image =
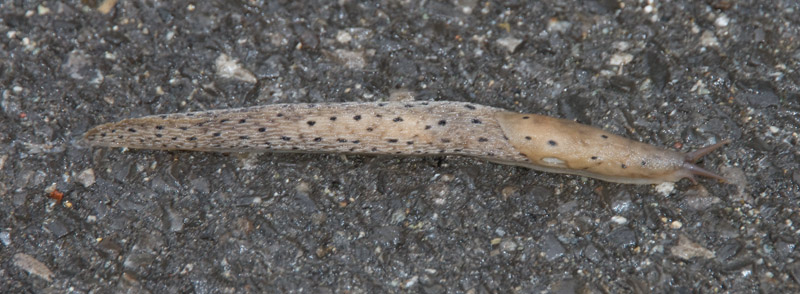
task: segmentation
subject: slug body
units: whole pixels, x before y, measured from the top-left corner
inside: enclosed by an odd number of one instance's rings
[[[416,102],[335,103],[331,104],[278,104],[244,108],[149,116],[100,125],[88,131],[84,137],[90,145],[150,149],[231,152],[316,152],[395,155],[460,155],[476,157],[499,163],[521,166],[543,171],[581,175],[612,182],[642,184],[674,182],[697,175],[723,179],[693,164],[701,157],[729,141],[723,142],[686,154],[633,141],[596,128],[566,120],[531,114],[519,114],[496,108],[461,102]]]

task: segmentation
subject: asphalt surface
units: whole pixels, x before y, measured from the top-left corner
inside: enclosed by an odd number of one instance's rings
[[[800,3],[794,0],[620,1],[378,1],[121,1],[113,4],[100,1],[3,1],[0,5],[0,237],[0,291],[8,293],[370,293],[393,292],[454,293],[784,293],[800,291],[800,150],[797,143],[800,124]],[[696,186],[685,180],[673,186],[623,185],[574,176],[550,174],[459,157],[386,157],[298,154],[227,154],[87,148],[79,143],[80,135],[94,125],[144,115],[293,102],[380,101],[404,97],[419,100],[456,100],[571,119],[647,143],[687,151],[728,138],[734,142],[707,156],[701,164],[731,180],[727,184],[705,179]]]

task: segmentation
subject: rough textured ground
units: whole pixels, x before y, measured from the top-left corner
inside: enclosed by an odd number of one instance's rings
[[[370,293],[388,292],[463,293],[521,292],[590,293],[800,292],[800,171],[798,137],[800,126],[800,5],[796,0],[619,1],[384,1],[369,3],[352,1],[119,1],[106,14],[101,1],[3,1],[0,5],[0,271],[0,290],[15,293],[250,293],[273,292]],[[704,165],[732,179],[727,185],[704,179],[697,187],[684,180],[670,190],[647,186],[617,185],[579,177],[548,174],[457,157],[394,158],[329,155],[254,155],[90,149],[75,143],[92,125],[141,115],[290,102],[375,101],[403,98],[403,91],[413,92],[415,100],[456,100],[574,119],[644,142],[686,150],[731,137],[733,144],[706,157]]]

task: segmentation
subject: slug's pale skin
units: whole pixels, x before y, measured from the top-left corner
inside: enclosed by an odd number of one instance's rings
[[[244,108],[149,116],[100,125],[88,131],[84,138],[90,145],[150,149],[231,152],[318,152],[397,155],[426,155],[431,154],[472,156],[503,164],[516,165],[542,171],[580,175],[617,183],[648,184],[676,182],[685,177],[693,181],[695,175],[724,179],[695,165],[699,158],[725,144],[728,140],[685,154],[633,141],[596,128],[566,120],[539,115],[514,113],[501,109],[460,102],[419,102],[336,103],[332,104],[278,104]]]

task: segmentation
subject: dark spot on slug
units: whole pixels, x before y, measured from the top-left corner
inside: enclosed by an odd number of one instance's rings
[[[600,136],[604,139],[608,139],[608,136],[604,134]]]
[[[472,122],[474,124],[480,124],[482,123],[481,120],[477,119],[473,119]]]
[[[468,109],[472,110],[476,109],[473,105],[467,104],[464,106]]]
[[[553,140],[549,140],[548,143],[548,144],[552,146],[556,146],[557,144],[557,142]]]
[[[374,147],[370,150],[374,152],[378,151],[378,148],[377,147]]]
[[[171,140],[175,141],[179,138],[176,137],[172,137]]]
[[[525,136],[525,139],[527,140],[531,140],[533,139],[529,136]]]
[[[441,142],[446,143],[450,143],[451,141],[451,140],[446,138],[442,138],[441,141]]]
[[[129,128],[128,131],[134,133],[136,132],[136,130],[132,128]]]
[[[444,153],[447,151],[443,149],[441,149],[440,148],[439,153]]]
[[[412,145],[415,143],[412,141],[407,141],[406,144],[408,145]]]
[[[266,128],[262,127],[257,130],[260,132],[265,132],[266,130]]]
[[[322,140],[322,138],[321,137],[317,137],[312,140],[316,142],[321,142]]]
[[[122,139],[125,137],[121,135],[120,136],[119,134],[118,139]]]
[[[240,119],[239,122],[241,124],[246,123],[246,119]]]
[[[352,147],[354,148],[350,148],[349,151],[352,152],[357,148]]]
[[[338,118],[334,116],[330,117],[331,122],[332,121],[334,121]]]
[[[192,113],[187,113],[186,116],[191,117],[192,117],[196,114]]]
[[[361,115],[356,115],[352,118],[357,121],[358,121],[362,118]]]
[[[160,138],[164,135],[160,134],[156,134],[155,136],[159,138]]]
[[[437,123],[439,124],[437,125],[444,126],[446,125],[446,121],[445,120],[441,120]]]
[[[487,152],[486,155],[491,157],[494,156],[494,153],[490,152]]]
[[[295,150],[299,150],[299,147],[295,146],[294,146],[290,149]]]
[[[290,137],[286,136],[281,136],[281,140],[288,141],[292,140],[291,139]]]
[[[164,127],[160,125],[156,125],[158,126],[154,127],[158,130],[162,130]]]
[[[430,104],[427,102],[423,102],[419,104],[424,105],[426,106]]]
[[[307,124],[310,126],[314,126],[316,122],[314,121],[307,121]]]
[[[424,129],[427,130],[431,129],[431,126],[430,125],[426,125]]]
[[[216,132],[212,134],[214,137],[219,137],[221,134],[222,133]]]
[[[379,107],[383,107],[387,105],[386,103],[379,103],[378,105]]]
[[[404,107],[406,108],[410,108],[415,107],[413,105],[409,104],[405,104]]]
[[[350,143],[357,144],[361,143],[360,142],[359,140],[354,140]]]
[[[621,168],[625,169],[626,168],[628,167],[624,164],[621,164]]]
[[[185,130],[184,131],[188,130],[188,127],[183,126],[178,128],[181,130]]]
[[[376,114],[375,117],[380,118],[384,117],[380,114]]]
[[[101,133],[101,135],[100,133],[101,137],[106,137],[106,133]]]
[[[368,127],[366,130],[369,132],[372,132],[373,130],[373,128],[372,127]]]
[[[397,117],[392,120],[395,122],[401,122],[404,120],[400,117]]]
[[[453,149],[453,152],[460,152],[463,150],[461,149]]]
[[[488,140],[488,139],[481,137],[477,140],[480,142],[487,142]]]
[[[163,119],[167,119],[167,115],[161,115],[160,118]]]
[[[336,140],[341,143],[345,143],[348,141],[345,139],[340,139],[342,138]]]
[[[531,117],[527,116],[523,116],[522,119],[528,119]]]
[[[193,141],[197,140],[197,138],[193,136],[193,137],[188,138],[189,141]]]
[[[644,166],[646,165],[646,161],[642,160],[644,161],[641,161],[641,165]]]
[[[387,142],[392,143],[397,143],[398,141],[398,139],[388,139]]]
[[[229,121],[229,119],[222,119],[218,122],[220,123],[224,123]]]
[[[245,140],[249,139],[249,136],[240,136],[239,139]]]
[[[591,158],[592,160],[596,160],[599,158],[596,156],[592,156]]]

